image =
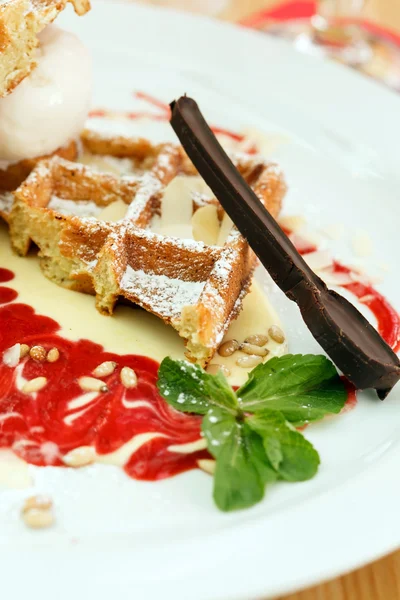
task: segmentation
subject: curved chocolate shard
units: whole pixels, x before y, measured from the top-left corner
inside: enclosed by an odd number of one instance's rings
[[[358,389],[376,388],[379,398],[384,399],[400,378],[400,360],[379,334],[352,304],[335,292],[328,289],[322,280],[313,272],[237,170],[219,143],[204,119],[195,101],[185,96],[171,103],[171,124],[187,153],[200,174],[218,199],[239,230],[247,239],[249,244],[276,283],[290,299],[297,303],[306,324],[315,338],[337,366]]]

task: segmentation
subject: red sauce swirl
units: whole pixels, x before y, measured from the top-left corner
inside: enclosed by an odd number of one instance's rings
[[[70,341],[59,335],[60,324],[45,316],[36,314],[30,306],[11,302],[0,307],[0,355],[17,343],[43,346],[47,351],[56,346],[60,353],[60,359],[54,363],[36,361],[28,357],[22,359],[17,369],[0,362],[0,447],[11,449],[30,464],[63,466],[62,456],[80,446],[93,446],[98,454],[108,454],[117,450],[136,435],[154,432],[158,436],[147,442],[131,455],[123,469],[133,478],[154,480],[164,478],[197,467],[197,459],[208,456],[205,450],[186,455],[168,451],[168,446],[192,442],[200,439],[200,418],[177,412],[164,402],[156,387],[158,363],[144,356],[118,354],[106,352],[103,347],[88,340]],[[108,387],[109,392],[96,394],[86,405],[74,407],[73,401],[85,394],[77,380],[83,376],[91,376],[94,369],[105,360],[117,362],[116,370],[109,376],[102,378]],[[40,376],[48,378],[46,386],[35,394],[26,394],[21,391],[21,379],[30,380]],[[138,377],[138,386],[132,389],[125,388],[121,382],[120,373],[123,366],[133,368]],[[13,275],[2,268],[0,272],[0,281],[9,281]],[[5,288],[0,287],[0,297]]]

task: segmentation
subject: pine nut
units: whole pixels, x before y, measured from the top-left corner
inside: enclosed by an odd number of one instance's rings
[[[52,510],[53,505],[51,499],[44,496],[36,496],[27,499],[21,511],[22,518],[26,526],[35,529],[40,529],[47,528],[53,525],[54,521],[54,516]]]
[[[258,365],[262,362],[262,358],[260,356],[249,355],[238,358],[236,362],[237,366],[238,366],[242,368],[252,368]]]
[[[33,509],[42,510],[48,510],[52,509],[53,503],[50,497],[43,495],[36,495],[38,496],[33,496],[26,499],[23,507],[22,512]]]
[[[62,459],[67,466],[77,468],[81,467],[86,466],[93,463],[96,455],[95,450],[92,446],[83,446],[75,449],[66,454]]]
[[[117,363],[112,361],[105,361],[97,366],[93,371],[93,375],[96,377],[105,377],[111,375],[114,371],[117,365]]]
[[[279,344],[283,344],[285,340],[285,337],[283,332],[279,326],[274,325],[269,328],[268,332],[272,340]]]
[[[251,344],[246,342],[241,345],[240,350],[245,353],[249,355],[264,357],[270,352],[267,348],[261,348],[260,346]]]
[[[54,514],[50,511],[45,511],[34,509],[32,509],[22,514],[25,525],[30,528],[35,529],[42,529],[51,527],[54,523]]]
[[[207,366],[206,371],[208,374],[215,375],[219,372],[221,371],[224,376],[228,377],[231,373],[230,369],[225,365],[214,363]]]
[[[211,459],[199,459],[197,462],[198,467],[205,472],[211,475],[213,475],[215,472],[216,465],[216,461]]]
[[[129,367],[123,367],[121,370],[120,377],[121,381],[124,386],[125,387],[129,389],[137,386],[137,376],[134,370]]]
[[[46,350],[41,346],[34,346],[30,349],[29,354],[31,358],[37,361],[42,362],[46,359],[46,354],[47,356]]]
[[[225,342],[218,348],[218,354],[223,357],[228,357],[232,355],[239,348],[239,344],[237,340],[233,339]]]
[[[30,351],[30,347],[26,344],[21,344],[20,347],[20,358],[23,358],[28,355]]]
[[[57,362],[60,356],[59,350],[57,348],[53,348],[48,352],[47,357],[47,361],[51,363]]]
[[[23,385],[21,389],[22,393],[27,394],[29,394],[37,392],[44,388],[47,383],[47,378],[45,377],[38,377],[28,381]]]
[[[91,377],[83,376],[78,379],[78,383],[82,390],[86,391],[90,391],[107,392],[109,391],[107,386],[102,380]]]
[[[260,347],[265,345],[268,341],[268,337],[267,335],[257,334],[256,334],[248,336],[245,340],[245,343],[247,343],[255,345]]]

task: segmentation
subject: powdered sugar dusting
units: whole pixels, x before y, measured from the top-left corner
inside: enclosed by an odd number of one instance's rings
[[[55,195],[53,195],[47,207],[63,215],[71,215],[85,217],[97,217],[102,210],[102,207],[97,206],[94,202],[87,200],[69,200],[60,198]]]
[[[217,253],[221,250],[217,247],[207,246],[204,243],[189,239],[182,239],[168,236],[148,230],[133,227],[132,231],[137,238],[145,239],[156,242],[162,246],[168,243],[172,244],[174,247],[183,249],[198,253],[208,254],[213,253],[216,258],[220,255]],[[110,240],[113,236],[116,242],[122,238],[132,225],[125,222],[125,226],[121,226],[116,232],[110,235]]]
[[[198,192],[194,190],[191,194],[191,197],[193,202],[197,207],[201,207],[206,206],[212,202],[213,198],[211,195]]]
[[[42,161],[38,162],[34,169],[27,178],[26,183],[33,184],[38,182],[38,180],[41,180],[49,176],[51,172],[50,168],[50,164],[54,161],[63,161],[59,157],[55,157],[50,161]],[[65,163],[69,164],[66,160]],[[75,162],[74,165],[75,167]]]
[[[12,192],[5,192],[1,194],[0,195],[0,213],[9,214],[11,211],[14,199],[14,196]]]
[[[221,257],[216,263],[213,270],[212,275],[216,277],[222,284],[226,282],[229,283],[229,278],[232,273],[233,267],[232,257],[229,252],[224,252]]]
[[[142,270],[134,270],[129,264],[120,283],[121,290],[131,295],[140,299],[140,303],[148,307],[154,312],[165,318],[176,318],[180,316],[184,306],[196,304],[204,287],[205,282],[185,281],[178,279],[170,278],[164,275],[156,275],[153,273],[147,273]]]
[[[133,202],[129,206],[126,214],[125,219],[135,222],[141,215],[148,204],[152,197],[162,192],[162,183],[151,173],[146,173],[140,179],[138,188]]]
[[[177,151],[177,147],[172,145],[166,145],[160,153],[157,158],[156,164],[154,166],[153,171],[156,177],[161,179],[164,172],[169,171],[173,168],[174,160],[175,162]]]

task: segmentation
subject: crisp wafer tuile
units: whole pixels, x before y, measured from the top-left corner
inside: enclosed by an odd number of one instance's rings
[[[35,56],[36,50],[39,44],[37,35],[48,25],[53,22],[60,12],[64,10],[69,1],[74,7],[75,11],[79,16],[85,14],[90,8],[90,0],[6,0],[0,4],[0,47],[1,51],[0,72],[0,98],[12,92],[32,71],[36,67]]]

